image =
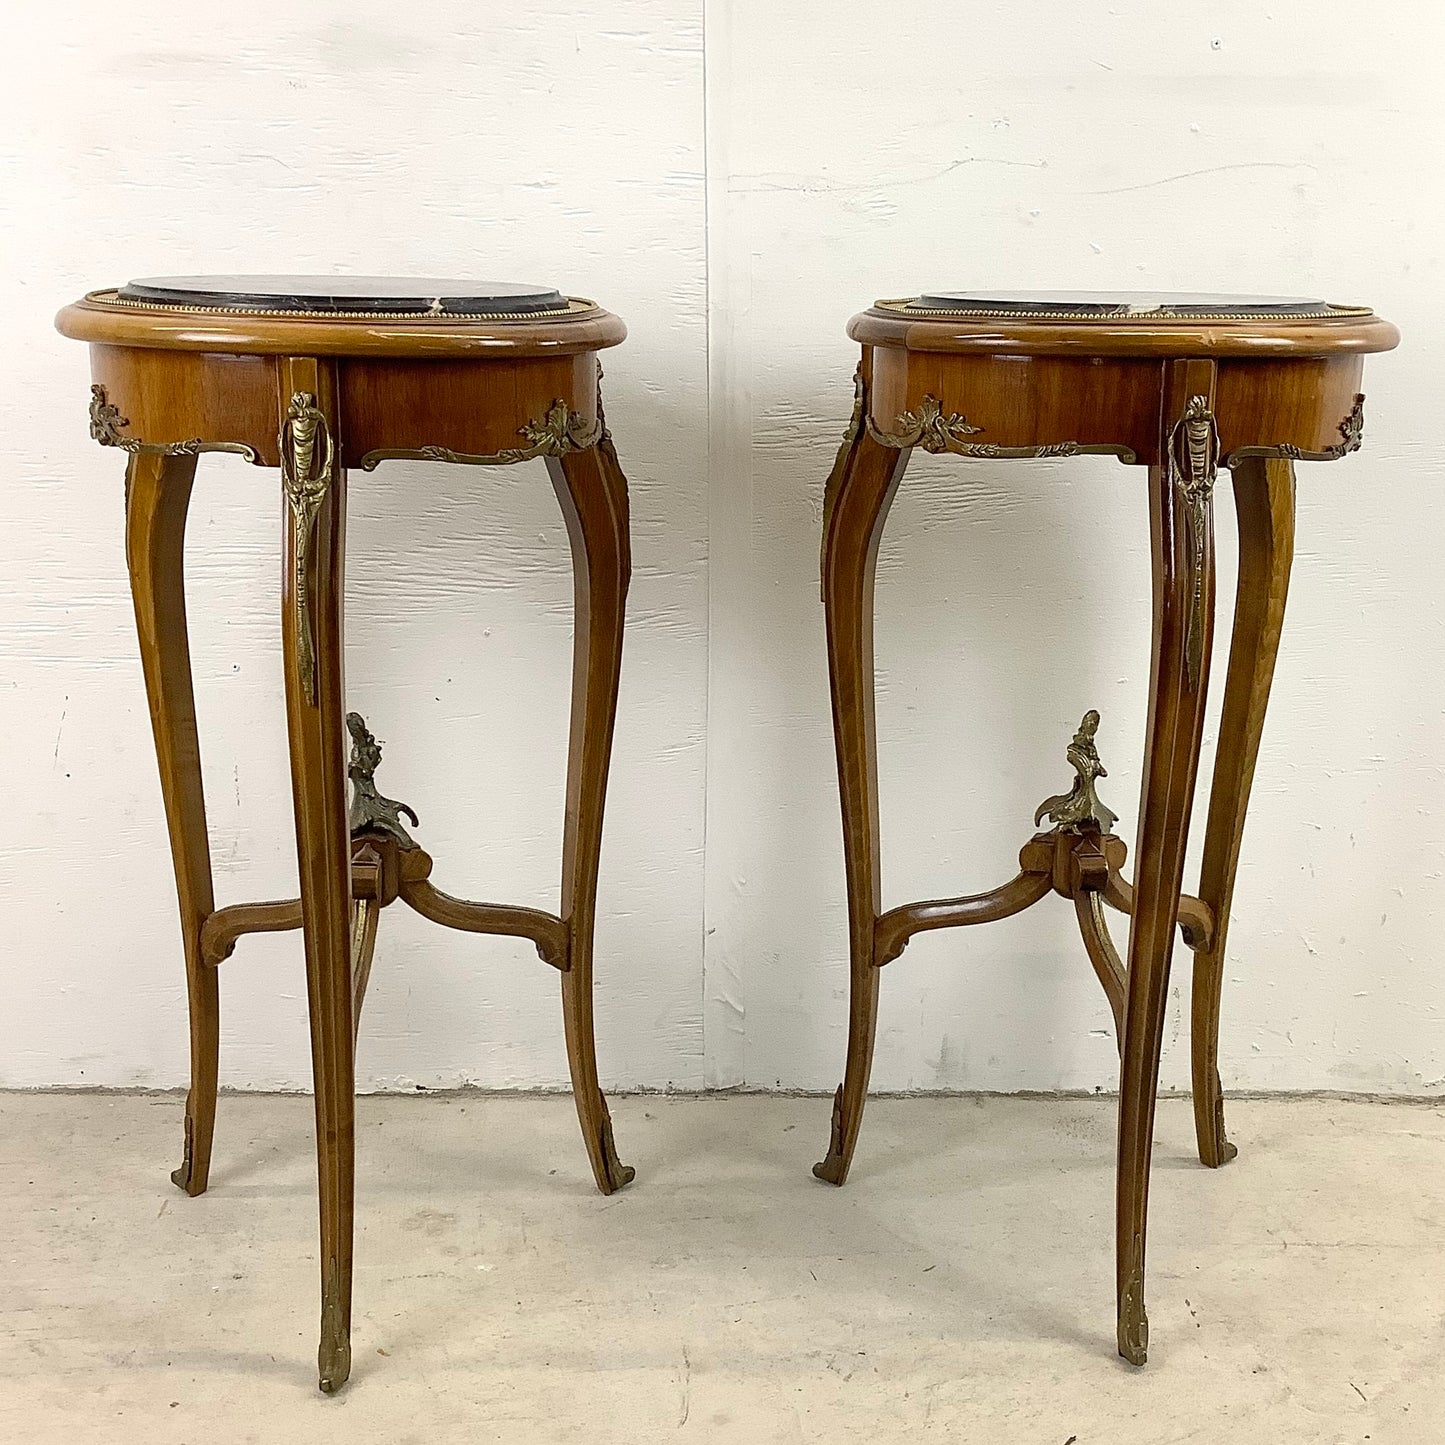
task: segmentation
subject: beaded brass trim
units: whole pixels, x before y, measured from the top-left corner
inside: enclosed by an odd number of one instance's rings
[[[922,318],[970,318],[1011,320],[1015,321],[1148,322],[1170,321],[1185,324],[1193,322],[1258,321],[1286,322],[1372,316],[1372,308],[1330,305],[1327,309],[1287,313],[1241,310],[1209,312],[1200,311],[1178,312],[1163,310],[1116,312],[1101,310],[1027,310],[996,308],[923,308],[912,304],[914,298],[877,299],[873,304],[874,309],[894,314]]]
[[[897,450],[919,446],[933,454],[947,453],[966,457],[990,459],[1031,459],[1091,454],[1114,455],[1126,463],[1133,463],[1137,457],[1133,449],[1117,444],[1086,444],[1070,440],[1031,446],[1009,446],[963,440],[986,429],[972,425],[959,413],[944,415],[940,400],[929,392],[922,398],[916,411],[906,410],[896,418],[893,431],[884,432],[877,427],[870,416],[866,417],[867,432],[874,441]]]
[[[109,402],[104,385],[92,384],[89,410],[91,438],[102,445],[116,447],[132,455],[145,454],[170,456],[195,455],[205,452],[223,452],[241,455],[254,464],[260,459],[254,449],[246,444],[230,442],[211,442],[196,438],[168,443],[152,443],[124,435],[122,429],[130,425],[129,420],[121,414],[117,406]]]
[[[1362,444],[1364,421],[1363,407],[1365,399],[1364,394],[1357,394],[1351,410],[1337,428],[1341,440],[1318,451],[1310,451],[1289,443],[1267,446],[1246,446],[1237,448],[1226,457],[1224,465],[1231,469],[1239,458],[1261,457],[1309,461],[1332,461],[1359,450]]]
[[[373,322],[392,320],[421,320],[462,324],[477,321],[500,321],[523,322],[537,320],[554,320],[581,315],[598,309],[597,303],[587,298],[569,297],[567,307],[521,313],[509,312],[457,314],[427,310],[414,312],[372,311],[319,311],[276,308],[224,307],[136,300],[119,297],[114,287],[89,293],[84,298],[87,302],[131,310],[238,317],[302,319],[314,322],[334,320],[365,320]]]

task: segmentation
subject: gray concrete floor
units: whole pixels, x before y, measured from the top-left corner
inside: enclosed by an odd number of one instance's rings
[[[973,1441],[1092,1445],[1119,1442],[1445,1442],[1445,1108],[1328,1100],[1233,1101],[1229,1120],[1241,1157],[1216,1174],[1197,1167],[1187,1101],[1162,1102],[1157,1132],[1149,1284],[1152,1361],[1136,1372],[1113,1353],[1112,1217],[1113,1101],[993,1098],[874,1100],[850,1183],[840,1191],[810,1178],[829,1131],[827,1100],[746,1096],[615,1099],[616,1138],[638,1181],[611,1200],[594,1194],[569,1099],[455,1095],[360,1100],[358,1230],[353,1382],[335,1399],[315,1392],[317,1286],[311,1101],[295,1097],[223,1097],[210,1193],[190,1201],[167,1181],[180,1145],[180,1100],[169,1095],[0,1095],[0,1441],[168,1445],[610,1441]]]

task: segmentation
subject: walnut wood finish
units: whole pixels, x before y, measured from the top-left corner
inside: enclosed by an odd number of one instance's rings
[[[584,1139],[598,1187],[609,1194],[635,1177],[619,1159],[597,1071],[592,1010],[593,937],[603,809],[616,703],[629,568],[627,484],[603,424],[597,353],[626,336],[621,321],[589,303],[574,303],[571,315],[536,318],[297,317],[108,304],[101,294],[66,308],[56,320],[62,333],[91,343],[91,428],[96,441],[128,451],[126,540],[141,649],[176,873],[190,1000],[192,1076],[186,1111],[184,1162],[173,1177],[191,1195],[206,1189],[216,1109],[219,966],[244,933],[302,928],[304,932],[317,1123],[322,1299],[318,1369],[322,1390],[336,1391],[349,1375],[354,1196],[354,1046],[382,910],[398,899],[449,928],[527,938],[560,974],[568,1057]],[[349,466],[355,481],[393,454],[499,464],[544,456],[570,537],[576,580],[574,687],[559,913],[453,898],[431,884],[432,858],[407,837],[354,821],[348,813],[343,626],[345,512]],[[283,656],[300,882],[300,898],[215,908],[189,657],[183,579],[185,520],[199,452],[233,451],[283,472]]]
[[[1213,936],[1196,945],[1192,994],[1192,1063],[1194,1112],[1200,1157],[1205,1164],[1217,1168],[1238,1154],[1225,1135],[1222,1092],[1217,1065],[1219,1021],[1226,935],[1247,807],[1282,627],[1294,546],[1295,480],[1291,461],[1251,457],[1235,465],[1232,476],[1239,533],[1239,560],[1234,621],[1201,869],[1200,892],[1217,923]]]
[[[1281,626],[1293,544],[1295,459],[1337,459],[1361,443],[1363,355],[1396,345],[1396,329],[1368,312],[1317,319],[1132,320],[916,319],[883,308],[853,318],[849,334],[863,343],[854,413],[824,493],[822,576],[849,908],[850,1028],[844,1081],[835,1098],[829,1151],[813,1173],[835,1185],[845,1181],[857,1141],[874,1047],[880,971],[918,931],[1005,919],[1054,892],[1072,899],[1085,947],[1114,1015],[1120,1051],[1116,1256],[1117,1345],[1124,1358],[1142,1365],[1148,1352],[1144,1276],[1150,1149],[1174,929],[1196,951],[1192,1051],[1200,1158],[1214,1166],[1234,1155],[1224,1133],[1217,1062],[1220,991],[1229,912],[1245,814]],[[1080,792],[1049,800],[1067,819],[1024,845],[1017,878],[985,894],[881,908],[872,631],[874,569],[884,521],[914,445],[971,458],[1105,451],[1146,469],[1153,566],[1153,617],[1149,712],[1133,883],[1122,876],[1127,848],[1110,830],[1112,813],[1069,813]],[[1232,469],[1240,534],[1238,597],[1198,898],[1181,893],[1199,755],[1214,619],[1213,484],[1220,466]],[[1106,903],[1131,918],[1124,958],[1108,934]],[[1093,736],[1088,717],[1073,746]]]
[[[619,683],[625,604],[631,571],[627,485],[609,436],[605,434],[597,446],[547,461],[549,472],[566,524],[574,563],[574,643],[572,700],[563,849],[561,916],[567,930],[568,966],[562,977],[564,1026],[576,1107],[599,1190],[608,1195],[633,1180],[636,1171],[618,1160],[609,1112],[598,1082],[593,1023],[592,980],[594,923],[603,813]]]
[[[314,696],[309,696],[298,630],[289,623],[297,614],[302,579],[294,511],[287,509],[282,618],[283,658],[311,1030],[320,1191],[322,1307],[318,1368],[321,1390],[333,1393],[349,1376],[354,1189],[354,1015],[351,924],[350,840],[346,780],[343,620],[346,473],[337,466],[314,523],[305,579],[314,634]],[[298,392],[313,396],[333,439],[344,435],[334,362],[300,357],[283,359],[279,369],[278,416]]]
[[[206,966],[202,934],[215,905],[190,661],[184,587],[184,533],[197,460],[194,456],[133,455],[126,476],[126,547],[141,655],[175,870],[189,995],[191,1078],[186,1104],[183,1161],[171,1177],[189,1196],[206,1190],[212,1147],[218,1082],[219,994],[215,970]]]
[[[815,1176],[840,1186],[845,1181],[861,1123],[876,1034],[879,976],[875,963],[874,941],[881,905],[881,847],[878,796],[874,686],[874,593],[877,555],[886,516],[907,463],[908,451],[883,447],[864,432],[856,434],[841,453],[826,492],[822,572],[829,665],[842,808],[850,942],[850,1014],[846,1076],[835,1097],[829,1154],[813,1168]]]

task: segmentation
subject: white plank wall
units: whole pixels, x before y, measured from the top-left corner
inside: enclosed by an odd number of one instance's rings
[[[632,483],[635,569],[599,906],[597,1035],[608,1088],[833,1088],[842,1064],[847,990],[841,856],[816,569],[822,483],[852,398],[847,317],[874,297],[944,284],[1302,292],[1371,303],[1405,329],[1405,346],[1368,364],[1365,451],[1301,473],[1300,556],[1237,896],[1221,1058],[1226,1087],[1430,1093],[1445,1088],[1445,973],[1440,957],[1445,670],[1441,408],[1445,135],[1437,84],[1445,21],[1435,5],[1221,4],[1192,12],[1124,4],[778,6],[755,0],[556,0],[532,9],[429,0],[406,7],[79,3],[15,16],[12,71],[0,96],[0,418],[0,738],[7,826],[0,835],[0,1085],[178,1085],[186,1076],[185,1000],[170,867],[125,579],[119,459],[87,440],[85,354],[50,330],[52,312],[90,286],[167,270],[391,271],[533,280],[599,298],[632,329],[607,362],[608,417]],[[880,561],[878,647],[886,902],[985,888],[1010,875],[1037,801],[1068,783],[1063,748],[1086,707],[1101,709],[1107,797],[1133,832],[1147,677],[1148,568],[1142,476],[1108,460],[975,464],[919,458],[899,497]],[[397,464],[353,480],[349,545],[348,693],[386,745],[383,790],[416,806],[444,888],[546,906],[556,897],[571,623],[565,537],[541,466],[490,471]],[[207,457],[191,515],[189,575],[212,844],[222,902],[287,894],[296,874],[279,681],[279,500],[274,474]],[[1062,903],[984,930],[920,937],[886,973],[875,1084],[884,1089],[1112,1088],[1116,1064],[1104,1006]],[[358,1066],[363,1087],[553,1087],[566,1082],[556,978],[524,944],[451,935],[393,908],[384,917]],[[240,1087],[306,1088],[310,1072],[299,939],[245,939],[223,974],[223,1082]],[[1165,1085],[1186,1082],[1187,956],[1180,950]],[[1231,510],[1221,488],[1222,596],[1232,582]]]

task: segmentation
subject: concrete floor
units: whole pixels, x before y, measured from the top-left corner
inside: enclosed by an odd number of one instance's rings
[[[1328,1100],[1232,1102],[1230,1119],[1241,1157],[1217,1174],[1196,1166],[1188,1102],[1164,1101],[1157,1131],[1149,1287],[1152,1361],[1137,1372],[1114,1356],[1111,1245],[1113,1101],[996,1098],[874,1100],[849,1186],[838,1191],[809,1176],[828,1136],[828,1100],[747,1096],[614,1099],[621,1157],[639,1167],[636,1185],[610,1200],[593,1193],[570,1099],[455,1095],[361,1100],[354,1374],[338,1398],[315,1391],[317,1286],[311,1101],[295,1097],[223,1097],[210,1193],[190,1201],[167,1182],[180,1148],[180,1100],[169,1095],[0,1095],[0,1442],[178,1445],[595,1441],[948,1441],[1099,1445],[1121,1442],[1445,1442],[1445,1108]]]

